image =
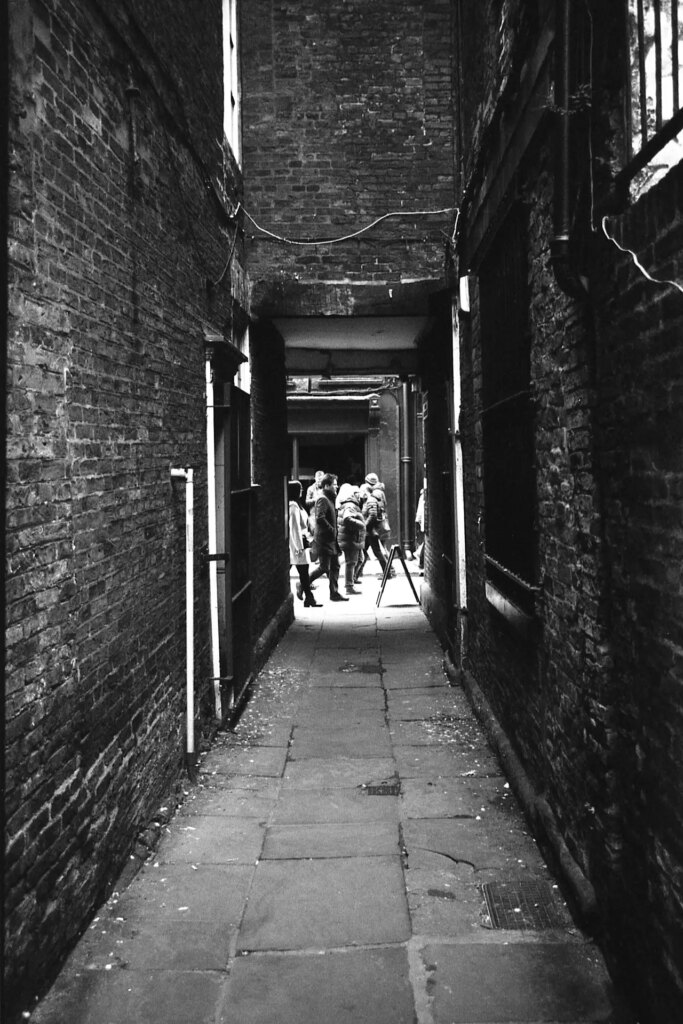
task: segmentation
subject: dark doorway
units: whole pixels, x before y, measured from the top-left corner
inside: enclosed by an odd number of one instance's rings
[[[353,478],[360,484],[365,477],[365,458],[366,452],[365,435],[348,434],[323,436],[309,439],[299,438],[299,477],[303,483],[312,480],[316,470],[320,469],[337,474],[341,483]]]

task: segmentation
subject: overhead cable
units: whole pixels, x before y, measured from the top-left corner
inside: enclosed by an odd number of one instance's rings
[[[258,231],[276,240],[290,245],[309,246],[334,244],[352,239],[368,231],[381,222],[390,218],[431,216],[454,212],[458,208],[452,207],[436,210],[401,210],[389,212],[378,217],[367,225],[355,231],[339,237],[307,240],[293,239],[279,235],[261,226],[249,213],[243,206],[242,211]]]

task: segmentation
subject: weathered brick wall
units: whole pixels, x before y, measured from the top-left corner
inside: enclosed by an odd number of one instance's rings
[[[462,363],[468,369],[464,387],[463,444],[466,456],[469,624],[469,658],[504,725],[540,789],[546,791],[563,822],[566,840],[585,869],[585,846],[594,824],[587,807],[593,807],[603,783],[599,750],[593,764],[588,763],[586,711],[594,689],[601,691],[604,665],[595,641],[602,631],[599,603],[601,565],[596,534],[597,490],[592,463],[592,395],[588,355],[580,321],[571,302],[559,290],[548,265],[549,243],[552,233],[552,180],[547,170],[548,152],[542,149],[531,154],[518,183],[520,197],[529,211],[528,270],[530,288],[531,390],[535,400],[536,529],[538,538],[538,579],[543,586],[536,603],[537,626],[525,634],[518,631],[489,604],[485,591],[486,571],[479,516],[486,517],[483,480],[480,320],[479,289],[474,283],[472,317],[464,326],[464,338],[476,341]]]
[[[612,941],[619,952],[624,977],[637,977],[646,1019],[673,1023],[683,1002],[683,753],[680,742],[683,735],[683,635],[683,593],[680,570],[683,560],[683,347],[683,294],[671,285],[650,283],[626,256],[605,240],[596,249],[596,277],[600,300],[596,358],[600,400],[599,447],[605,511],[604,534],[609,566],[610,648],[614,661],[615,699],[608,724],[612,761],[609,774],[613,826],[610,846],[602,858],[600,879],[609,909]],[[634,250],[651,276],[683,283],[683,176],[679,166],[620,217],[610,218],[608,229],[624,247]]]
[[[409,0],[398,5],[387,0],[334,2],[254,0],[242,6],[243,83],[245,206],[260,224],[281,236],[297,239],[338,237],[353,232],[388,212],[407,210],[434,210],[452,206],[451,7],[449,0]],[[267,239],[248,224],[251,277],[365,281],[385,281],[401,271],[409,278],[439,277],[442,271],[443,235],[450,221],[448,214],[437,218],[389,219],[361,237],[334,246],[302,247],[284,245]]]
[[[477,528],[478,513],[485,512],[482,480],[480,307],[475,280],[472,314],[462,318],[463,414],[470,639],[467,664],[488,696],[537,789],[550,803],[569,849],[597,891],[600,936],[618,978],[625,983],[644,1022],[674,1024],[683,998],[681,920],[683,916],[683,800],[680,746],[683,704],[681,697],[681,472],[683,468],[680,340],[683,299],[676,287],[649,283],[624,255],[590,227],[589,188],[575,220],[583,234],[582,268],[590,280],[589,301],[575,302],[558,289],[549,261],[553,224],[553,136],[541,128],[535,143],[520,159],[513,190],[528,212],[528,277],[530,289],[531,385],[535,403],[536,526],[540,590],[532,630],[524,637],[486,601],[484,564]],[[610,225],[622,243],[636,251],[655,277],[681,280],[681,167]],[[510,52],[511,78],[497,75],[498,62],[463,95],[467,131],[484,149],[470,154],[466,166],[478,181],[496,165],[496,111],[512,118],[519,53]],[[613,79],[600,77],[594,68],[593,153],[618,153]],[[595,196],[607,163],[595,161]],[[500,16],[513,23],[515,3],[504,4]]]
[[[533,3],[527,3],[522,0],[480,0],[475,4],[468,3],[458,5],[457,15],[460,40],[458,44],[457,90],[463,101],[458,139],[457,157],[462,176],[462,186],[471,179],[498,109],[498,99],[513,81],[517,83],[525,55],[522,43],[534,36],[546,17],[553,0],[537,0]]]
[[[209,298],[205,281],[220,277],[232,229],[207,181],[224,173],[216,140],[221,133],[220,3],[216,0],[191,10],[170,2],[106,5],[34,0],[11,5],[11,147],[7,495],[7,850],[5,966],[9,987],[41,983],[125,862],[137,830],[152,817],[179,770],[183,752],[185,674],[184,487],[170,482],[171,465],[195,467],[195,537],[198,548],[206,536],[206,457],[204,435],[204,325],[221,332],[227,323],[229,274]],[[196,560],[196,665],[198,706],[209,678],[206,578]],[[133,165],[126,89],[130,78],[140,94],[134,99],[139,163]]]

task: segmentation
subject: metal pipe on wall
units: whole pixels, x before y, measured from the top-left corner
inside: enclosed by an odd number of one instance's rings
[[[403,549],[412,556],[412,551],[410,546],[411,532],[411,510],[410,491],[412,460],[410,444],[410,407],[409,384],[405,379],[401,384],[400,407],[401,451],[400,466],[401,478],[400,482],[401,494],[401,535],[400,539]]]
[[[189,772],[193,771],[197,762],[194,732],[194,558],[194,507],[193,468],[171,468],[171,478],[185,481],[185,542],[186,612],[186,762]]]
[[[207,451],[208,547],[209,555],[215,554],[217,549],[216,477],[214,403],[214,387],[211,360],[208,354],[205,362],[206,370],[206,435]],[[209,572],[210,621],[211,631],[212,673],[213,682],[215,714],[217,721],[222,721],[222,702],[220,684],[220,659],[217,561],[211,557],[208,564]]]
[[[461,665],[467,653],[467,568],[465,538],[464,473],[461,437],[459,427],[462,403],[461,365],[460,350],[460,334],[458,318],[457,303],[454,296],[451,309],[453,377],[453,409],[452,444],[454,499],[454,545],[456,596],[459,634],[459,652]]]
[[[554,234],[551,244],[551,263],[558,286],[569,296],[575,298],[585,298],[587,294],[586,282],[575,270],[571,248],[571,229],[572,223],[571,200],[571,117],[570,106],[572,73],[570,51],[573,26],[573,0],[556,0],[555,55],[555,104],[559,117],[555,157],[554,215]]]

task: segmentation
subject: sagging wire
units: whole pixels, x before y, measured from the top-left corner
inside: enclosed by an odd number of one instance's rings
[[[630,255],[636,267],[643,275],[647,279],[651,282],[656,284],[671,285],[683,293],[683,285],[673,280],[655,278],[646,270],[638,258],[637,254],[630,249],[623,246],[608,232],[606,224],[608,217],[604,216],[602,219],[602,229],[605,237],[624,253]]]
[[[230,266],[234,255],[239,230],[239,226],[237,222],[237,217],[242,204],[239,201],[232,215],[235,220],[235,228],[229,255],[224,267],[219,276],[216,280],[210,280],[210,286],[213,288],[217,287],[222,281]]]
[[[263,227],[243,208],[244,215],[248,218],[257,230],[275,240],[289,245],[308,246],[337,244],[352,239],[368,231],[383,221],[392,218],[426,216],[438,215],[453,212],[456,207],[449,207],[444,209],[434,210],[418,210],[410,211],[406,210],[394,211],[381,215],[365,226],[355,231],[339,237],[323,239],[305,240],[293,239],[279,235]]]

